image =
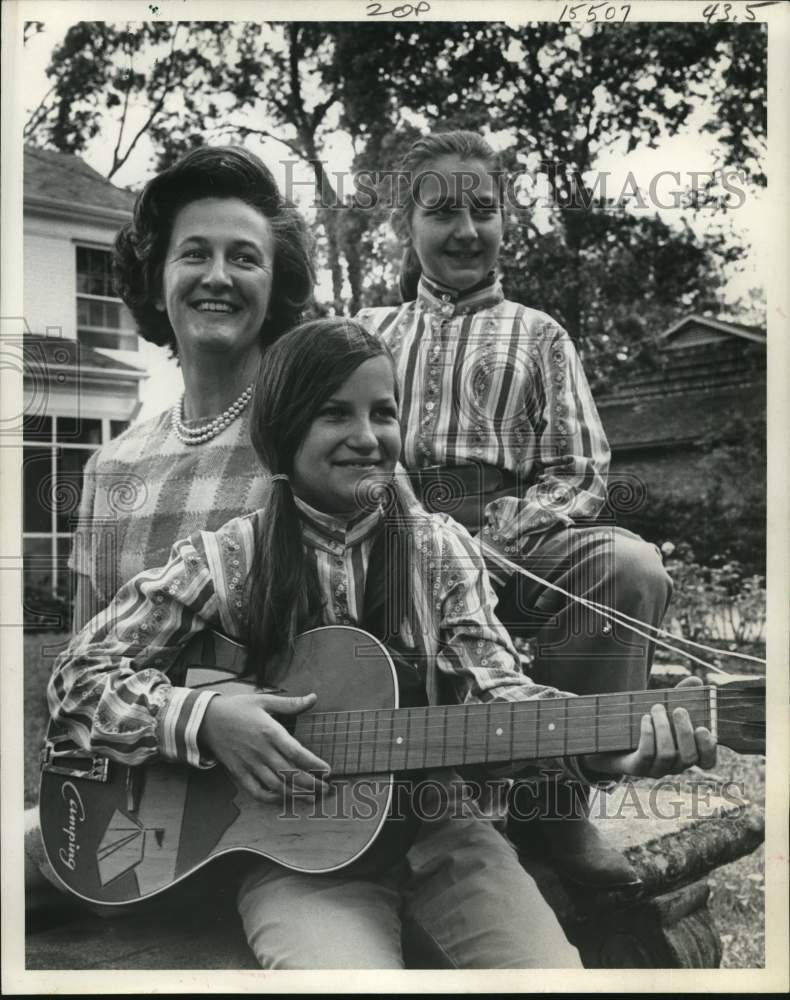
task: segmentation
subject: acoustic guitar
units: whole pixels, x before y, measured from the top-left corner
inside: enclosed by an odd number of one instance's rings
[[[237,788],[221,765],[205,770],[179,764],[159,762],[133,767],[82,750],[63,730],[51,725],[42,754],[40,816],[45,851],[63,885],[87,902],[124,905],[160,893],[219,856],[238,850],[252,852],[301,872],[328,874],[356,861],[375,843],[390,811],[396,774],[450,766],[540,759],[564,755],[629,750],[638,745],[641,716],[656,702],[687,708],[694,724],[707,726],[722,744],[744,753],[764,753],[765,690],[763,677],[717,689],[705,686],[513,702],[399,708],[396,670],[387,650],[376,638],[355,627],[333,626],[314,629],[298,637],[293,654],[274,679],[280,693],[299,695],[315,691],[319,698],[313,709],[289,721],[296,738],[331,766],[330,791],[318,799],[301,795],[273,804],[261,803]],[[245,648],[209,631],[196,637],[183,653],[188,686],[232,694],[255,689],[242,675],[245,669]]]

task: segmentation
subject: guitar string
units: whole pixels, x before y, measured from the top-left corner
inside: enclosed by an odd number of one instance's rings
[[[550,705],[559,706],[556,710],[558,714],[568,708],[575,721],[586,717],[615,718],[647,713],[634,705],[635,700],[649,709],[653,705],[670,703],[670,707],[707,706],[710,702],[710,688],[693,689],[683,689],[682,697],[676,689],[670,689],[670,697],[665,700],[659,691],[637,691],[629,693],[604,693],[600,695],[584,695],[566,699],[530,699],[483,703],[413,707],[393,707],[373,709],[346,709],[330,712],[313,712],[303,717],[305,723],[309,722],[314,726],[323,721],[338,725],[355,721],[361,723],[365,720],[351,720],[350,716],[358,711],[369,717],[374,716],[387,717],[395,713],[402,714],[430,712],[437,715],[441,713],[464,715],[471,709],[474,713],[485,706],[492,715],[495,710],[507,711],[512,709],[525,715],[529,713],[530,707],[540,703],[544,709]],[[726,705],[737,704],[744,708],[753,703],[754,699],[735,692],[717,691],[717,709]],[[628,712],[610,711],[602,712],[603,707],[618,709],[628,705]]]
[[[539,703],[544,707],[551,705],[558,706],[557,715],[568,707],[574,719],[595,718],[619,718],[648,713],[634,704],[634,698],[610,695],[603,695],[607,700],[591,704],[586,699],[596,699],[596,695],[586,695],[571,699],[536,699],[516,701],[505,701],[487,704],[434,706],[407,708],[349,709],[332,712],[317,712],[304,716],[305,722],[310,721],[314,726],[321,722],[338,725],[355,721],[360,723],[365,720],[353,720],[349,717],[356,712],[363,712],[368,718],[373,716],[386,717],[394,713],[405,714],[441,713],[462,716],[470,709],[474,712],[485,706],[492,715],[495,710],[518,712],[525,715],[530,713],[530,707]],[[641,696],[636,700],[648,709],[653,705],[674,702],[670,707],[707,706],[710,701],[708,688],[680,698],[676,694],[665,702],[658,693],[639,691],[632,694]],[[717,692],[717,709],[734,705],[744,708],[752,704],[756,700],[734,693]],[[619,709],[627,705],[628,712],[602,712],[601,708],[611,707]]]
[[[725,651],[686,639],[660,627],[629,616],[605,604],[587,599],[574,594],[528,570],[508,559],[498,550],[477,536],[483,550],[487,549],[493,553],[513,571],[541,584],[586,607],[605,619],[618,623],[639,635],[652,641],[711,670],[725,674],[729,673],[715,664],[711,664],[658,638],[658,635],[665,635],[676,641],[693,645],[721,655]],[[726,652],[726,655],[755,662],[767,666],[767,660],[736,652]],[[632,623],[636,623],[656,634],[652,636],[646,635]]]

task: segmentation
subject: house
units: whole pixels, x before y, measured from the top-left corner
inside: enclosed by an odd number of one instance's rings
[[[117,230],[131,218],[134,194],[113,185],[76,156],[26,146],[24,158],[23,232],[24,236],[24,412],[23,423],[24,471],[23,545],[26,586],[46,590],[65,590],[70,539],[79,498],[82,470],[92,451],[122,431],[137,413],[141,380],[147,377],[138,350],[138,338],[131,315],[114,292],[111,283],[111,247]]]
[[[638,494],[643,505],[664,494],[698,498],[707,486],[699,459],[704,450],[715,444],[734,445],[747,429],[760,430],[766,415],[766,333],[764,329],[695,315],[686,316],[658,336],[653,365],[643,365],[595,400],[612,450],[610,488],[619,481]],[[735,494],[743,487],[735,470],[725,487]]]

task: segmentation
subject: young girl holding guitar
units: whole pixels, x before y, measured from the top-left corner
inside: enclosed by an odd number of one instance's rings
[[[53,719],[66,725],[79,746],[125,764],[161,761],[226,769],[241,793],[260,803],[326,799],[334,780],[327,762],[295,738],[286,722],[299,714],[308,719],[317,699],[313,693],[288,696],[288,676],[270,669],[299,633],[316,626],[359,625],[392,640],[413,702],[550,702],[562,692],[534,684],[522,674],[511,640],[493,614],[494,598],[478,549],[464,529],[442,516],[426,514],[392,476],[400,453],[399,396],[392,358],[381,342],[356,322],[329,318],[305,324],[276,342],[263,357],[251,418],[253,446],[273,477],[265,508],[175,543],[168,565],[141,573],[121,589],[110,607],[91,621],[59,658],[47,692]],[[324,874],[311,874],[252,857],[238,891],[238,906],[251,948],[264,968],[398,968],[404,966],[404,948],[415,946],[431,967],[577,967],[580,959],[508,842],[468,795],[457,773],[440,768],[433,790],[449,790],[443,812],[424,802],[418,832],[403,854],[366,858]],[[716,742],[707,728],[693,726],[685,709],[666,710],[658,704],[645,713],[636,750],[556,759],[550,763],[572,776],[603,782],[621,773],[656,776],[714,762]],[[260,686],[274,681],[284,693],[225,694],[185,687],[176,658],[189,638],[212,628],[249,645],[249,665]],[[374,577],[383,583],[385,614],[375,614]],[[383,553],[376,545],[393,528],[394,546]],[[383,619],[395,620],[395,628],[375,625]]]
[[[605,502],[609,447],[581,366],[569,335],[547,314],[506,299],[495,271],[503,234],[508,186],[500,159],[478,133],[456,131],[424,135],[413,144],[400,164],[398,200],[392,214],[394,229],[406,246],[399,280],[403,305],[362,310],[357,318],[386,341],[395,357],[402,394],[403,461],[426,508],[448,512],[483,542],[483,550],[499,599],[496,613],[511,633],[535,640],[535,680],[581,694],[646,688],[653,645],[569,599],[573,595],[601,603],[650,626],[660,626],[672,589],[657,549],[630,532],[607,523],[593,523]],[[526,847],[540,846],[557,861],[564,876],[593,886],[625,887],[636,875],[621,855],[609,848],[586,819],[585,788],[562,782],[544,785],[537,795],[541,817],[569,817],[574,822],[520,823],[514,810],[509,833]],[[526,813],[527,786],[516,784],[513,800]],[[536,575],[530,579],[513,571],[514,563]]]

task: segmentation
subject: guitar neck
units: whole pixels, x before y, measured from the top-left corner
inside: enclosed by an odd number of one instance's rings
[[[694,725],[706,726],[716,735],[716,690],[701,686],[665,690],[626,692],[511,702],[314,713],[298,718],[295,731],[296,738],[328,763],[333,774],[364,774],[472,764],[531,760],[570,755],[631,750],[638,745],[642,717],[656,703],[664,703],[668,713],[680,705],[688,710]]]

